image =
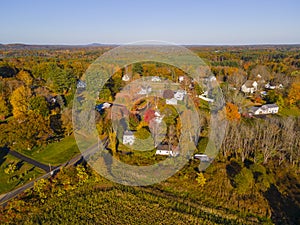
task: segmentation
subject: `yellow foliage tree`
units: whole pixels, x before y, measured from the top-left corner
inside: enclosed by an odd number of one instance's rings
[[[32,85],[33,79],[32,77],[29,73],[29,72],[22,70],[16,75],[16,78],[20,80],[27,86],[28,86]]]
[[[19,118],[23,116],[27,115],[29,106],[29,99],[31,96],[31,90],[28,88],[24,86],[21,86],[12,92],[11,98],[12,112],[15,118]]]
[[[296,103],[298,102],[296,101],[300,101],[300,81],[293,83],[290,89],[288,96],[288,100],[290,105],[292,105]]]
[[[111,152],[114,157],[118,158],[117,153],[117,138],[116,131],[115,133],[111,127],[109,131],[108,130],[108,135],[110,143]]]
[[[206,184],[206,179],[203,174],[204,173],[200,172],[197,174],[197,176],[196,180],[199,186],[202,187]]]
[[[147,127],[149,124],[145,121],[141,121],[137,127],[136,129],[139,130],[144,127]]]

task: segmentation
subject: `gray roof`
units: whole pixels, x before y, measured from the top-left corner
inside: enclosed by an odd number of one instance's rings
[[[264,107],[271,108],[277,108],[279,106],[276,104],[267,104],[263,106],[266,106]]]
[[[127,131],[124,131],[123,135],[126,135],[130,136],[134,135],[134,132],[132,131],[125,130]]]
[[[249,110],[250,112],[254,112],[261,108],[263,109],[274,108],[279,108],[277,104],[264,104],[266,105],[258,106],[259,107],[255,106],[251,107]]]
[[[166,99],[170,99],[174,97],[174,91],[170,90],[164,90],[163,95],[164,98]]]
[[[252,88],[253,86],[254,81],[252,80],[248,80],[243,84],[248,88]]]
[[[157,146],[157,150],[171,150],[171,147],[173,146],[168,147],[170,146],[168,145],[164,144],[166,145],[159,145]]]
[[[249,111],[249,112],[253,112],[257,111],[260,107],[256,107],[254,106],[250,108]]]

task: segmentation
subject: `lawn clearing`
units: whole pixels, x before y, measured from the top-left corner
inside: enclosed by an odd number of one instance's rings
[[[5,152],[1,152],[0,155],[0,194],[2,194],[10,191],[26,183],[31,180],[36,179],[34,178],[38,177],[44,173],[44,171],[39,168],[37,168],[30,164],[16,158],[15,157],[8,154],[1,154]],[[12,172],[9,174],[5,173],[5,169],[7,168],[10,163],[14,163],[16,165],[16,169]]]
[[[35,149],[31,151],[23,151],[22,153],[27,155],[32,158],[42,163],[47,164],[51,164],[51,166],[57,166],[68,161],[69,160],[74,156],[79,153],[79,150],[76,143],[74,136],[68,136],[59,142],[51,143],[44,147],[42,147]]]
[[[279,114],[283,116],[300,116],[300,110],[298,108],[294,107],[292,108],[282,108],[279,110]]]

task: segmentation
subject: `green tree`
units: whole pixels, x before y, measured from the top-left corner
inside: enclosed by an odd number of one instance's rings
[[[147,139],[150,135],[150,133],[146,128],[142,127],[143,128],[138,129],[136,133],[135,132],[135,137],[139,139]]]
[[[51,62],[49,63],[43,63],[37,66],[33,69],[33,73],[35,77],[39,78],[43,78],[46,82],[46,84],[49,88],[55,92],[60,94],[68,92],[71,89],[75,90],[76,80],[75,75],[74,77],[72,68],[66,66],[65,69],[63,65],[58,65],[57,63]]]
[[[130,115],[129,113],[129,129],[133,130],[137,130],[136,129],[139,124],[139,121],[136,115],[131,113]]]
[[[63,130],[64,128],[64,133],[68,136],[72,134],[73,130],[72,115],[72,110],[68,108],[67,108],[63,110],[61,115],[62,125]]]
[[[245,167],[240,171],[241,172],[234,177],[234,181],[236,188],[237,193],[241,195],[245,195],[249,194],[250,191],[254,184],[254,179],[252,171]]]
[[[271,174],[268,174],[266,168],[262,165],[254,164],[250,166],[250,168],[253,173],[253,174],[255,181],[255,185],[259,191],[265,192],[266,191],[270,188],[271,184],[274,183],[274,179]]]
[[[104,88],[100,90],[99,95],[99,99],[103,100],[104,101],[111,101],[113,100],[111,92],[109,88]]]
[[[7,103],[3,97],[4,96],[0,95],[0,121],[5,119],[9,114],[10,113],[9,108],[7,105]]]
[[[30,110],[32,110],[37,113],[40,114],[45,117],[49,115],[49,108],[48,103],[45,98],[46,97],[40,96],[34,96],[30,98],[29,102]]]
[[[153,150],[154,148],[154,140],[151,135],[151,134],[148,129],[148,127],[143,127],[139,129],[135,132],[134,137],[135,135],[135,141],[133,147],[134,149],[138,149],[140,151],[146,151]]]
[[[141,75],[143,74],[143,67],[141,63],[134,63],[132,69],[132,73],[134,73],[132,74],[137,73]]]
[[[265,96],[265,101],[266,99],[267,103],[271,104],[272,103],[276,103],[279,98],[279,94],[277,94],[274,90],[271,90],[267,92],[269,93]]]

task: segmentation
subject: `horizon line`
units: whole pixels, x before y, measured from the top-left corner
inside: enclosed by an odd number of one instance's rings
[[[126,43],[96,43],[98,42],[92,43],[27,43],[19,42],[1,43],[0,41],[0,45],[16,45],[37,46],[78,46],[97,47],[98,44],[99,48],[101,46],[112,46],[119,45],[117,46],[126,45],[132,45],[133,43],[134,42]],[[190,46],[285,46],[300,45],[300,41],[299,43],[235,43],[237,44],[229,43],[170,43],[170,45],[175,44],[173,45]]]

